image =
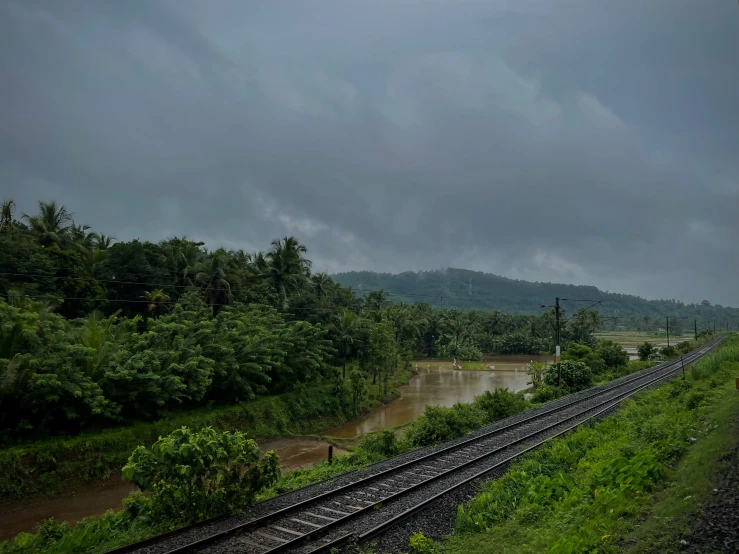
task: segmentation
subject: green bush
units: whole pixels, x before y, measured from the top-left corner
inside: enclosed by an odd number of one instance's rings
[[[613,341],[607,340],[599,340],[595,350],[595,354],[602,359],[605,365],[605,369],[610,369],[625,366],[629,363],[629,356],[625,349],[619,344]],[[596,369],[591,366],[591,369],[596,373]]]
[[[581,362],[566,360],[560,363],[561,381],[561,386],[565,387],[571,391],[578,391],[584,389],[592,384],[592,372],[588,366]],[[544,378],[545,384],[551,386],[558,386],[559,374],[556,364],[554,364],[548,368]]]
[[[437,550],[436,545],[432,539],[422,534],[424,533],[417,532],[412,535],[409,542],[410,549],[413,554],[434,554]]]
[[[518,413],[524,410],[528,407],[528,403],[522,394],[514,393],[510,392],[507,388],[497,389],[493,392],[487,391],[475,398],[474,404],[487,414],[487,422],[492,422],[500,420]]]
[[[385,430],[370,434],[363,438],[359,447],[363,451],[373,454],[377,454],[383,457],[389,457],[394,456],[400,453],[400,447],[395,432],[391,429],[383,429]]]
[[[677,349],[673,346],[664,346],[660,351],[661,354],[666,358],[672,358],[678,355],[678,353]]]
[[[650,356],[655,352],[655,348],[650,342],[646,341],[637,347],[637,350],[640,360],[644,361],[649,360]]]
[[[149,448],[139,447],[132,454],[127,465],[122,470],[123,477],[136,485],[143,491],[151,491],[149,502],[153,517],[181,523],[194,522],[242,508],[250,504],[258,492],[275,483],[280,474],[278,458],[274,451],[267,452],[261,461],[257,443],[240,432],[218,432],[209,427],[195,433],[184,427],[160,439]]]
[[[686,354],[693,350],[697,345],[692,341],[683,341],[679,343],[675,347],[680,354]]]
[[[535,403],[545,403],[568,394],[567,389],[556,387],[557,386],[542,385],[536,389],[531,400]]]
[[[487,423],[486,413],[474,404],[458,404],[450,408],[437,406],[426,406],[423,416],[411,422],[406,429],[404,438],[413,446],[418,447],[430,445],[454,439],[481,427]]]
[[[688,409],[692,410],[700,406],[705,398],[705,394],[698,392],[694,392],[687,396],[685,400],[685,404]]]
[[[607,368],[606,363],[593,348],[586,345],[578,344],[570,344],[562,356],[562,360],[567,361],[576,361],[581,362],[588,366],[595,373],[599,373]]]

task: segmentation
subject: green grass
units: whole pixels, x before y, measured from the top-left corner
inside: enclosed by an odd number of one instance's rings
[[[726,397],[717,401],[716,405],[707,415],[705,426],[716,426],[717,432],[711,432],[691,447],[669,478],[666,487],[653,496],[651,509],[643,522],[631,532],[625,535],[621,542],[622,551],[629,554],[644,554],[654,552],[666,553],[679,550],[681,538],[690,527],[692,516],[699,508],[703,501],[711,494],[716,477],[715,462],[739,444],[739,394],[729,390]],[[727,387],[732,389],[732,382]]]
[[[456,533],[439,547],[443,553],[529,553],[620,552],[627,548],[634,552],[661,552],[664,545],[675,544],[687,519],[710,487],[711,461],[731,444],[730,421],[739,414],[739,393],[735,390],[734,377],[739,375],[739,337],[734,336],[712,355],[696,364],[687,381],[678,379],[654,391],[647,391],[624,403],[623,410],[597,424],[581,428],[566,437],[557,439],[518,462],[501,479],[487,482],[480,493],[459,510]]]

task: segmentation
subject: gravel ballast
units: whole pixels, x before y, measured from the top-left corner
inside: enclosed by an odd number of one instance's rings
[[[704,554],[717,552],[729,554],[739,552],[739,445],[725,456],[721,457],[717,464],[717,481],[714,485],[715,489],[695,516],[690,535],[685,538],[684,552],[694,554]],[[733,429],[735,433],[739,426],[735,425]]]

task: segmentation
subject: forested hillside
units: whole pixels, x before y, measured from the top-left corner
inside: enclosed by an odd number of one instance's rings
[[[648,300],[632,295],[604,292],[593,286],[584,286],[516,280],[492,274],[461,269],[448,268],[434,271],[406,272],[398,274],[379,273],[368,271],[354,271],[332,275],[333,279],[342,285],[358,290],[383,289],[391,293],[392,300],[408,302],[424,301],[432,305],[465,309],[496,310],[513,313],[540,314],[542,304],[551,305],[557,295],[562,298],[603,300],[597,307],[603,316],[624,316],[618,324],[633,328],[645,327],[644,317],[650,318],[644,330],[653,328],[665,316],[686,319],[699,319],[699,325],[707,326],[715,321],[718,327],[723,328],[728,320],[734,330],[739,322],[739,309],[713,305],[707,301],[697,304],[688,304],[675,300]]]

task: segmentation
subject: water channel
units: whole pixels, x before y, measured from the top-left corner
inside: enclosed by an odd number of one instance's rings
[[[529,380],[525,367],[532,361],[551,362],[552,357],[524,355],[526,356],[499,356],[485,360],[481,364],[488,369],[483,371],[454,370],[451,362],[413,362],[412,366],[417,369],[419,375],[411,380],[409,384],[400,388],[401,397],[387,405],[380,407],[359,421],[348,423],[336,428],[327,430],[325,435],[343,438],[354,438],[373,431],[404,424],[422,415],[426,405],[444,406],[449,407],[459,402],[468,403],[484,391],[506,388],[515,392],[527,388]]]

